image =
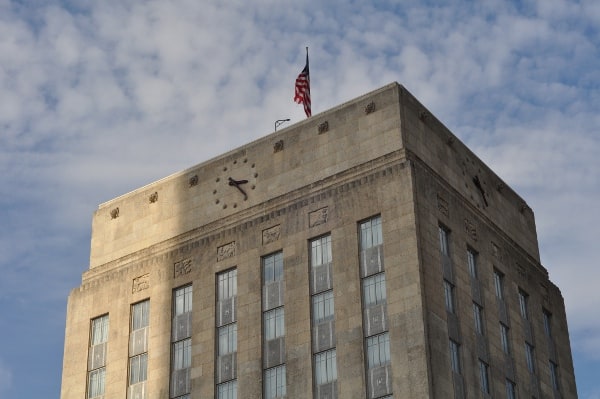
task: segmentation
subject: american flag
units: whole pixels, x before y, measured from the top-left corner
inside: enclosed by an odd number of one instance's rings
[[[295,83],[295,92],[294,101],[299,104],[303,104],[305,112],[307,117],[311,117],[311,105],[310,88],[309,67],[308,50],[307,53],[306,60],[306,64],[302,72],[298,76]]]

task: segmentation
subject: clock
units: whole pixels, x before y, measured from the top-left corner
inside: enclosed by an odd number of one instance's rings
[[[253,190],[255,190],[258,176],[255,163],[250,161],[245,157],[241,157],[233,159],[220,167],[218,174],[214,180],[213,196],[215,205],[223,209],[232,208],[236,208],[250,199]]]

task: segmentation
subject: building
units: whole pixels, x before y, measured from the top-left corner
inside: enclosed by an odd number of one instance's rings
[[[509,398],[573,398],[577,397],[564,304],[559,290],[550,280],[540,260],[533,212],[523,200],[400,85],[394,83],[218,157],[101,204],[93,217],[90,264],[82,279],[82,285],[71,292],[68,303],[61,399],[182,398]]]

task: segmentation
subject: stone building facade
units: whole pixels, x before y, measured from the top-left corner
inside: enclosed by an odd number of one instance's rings
[[[225,154],[100,205],[93,216],[90,267],[83,275],[81,286],[71,292],[68,303],[61,398],[149,399],[190,398],[576,398],[576,389],[563,298],[540,262],[534,214],[523,200],[400,85],[394,83]]]

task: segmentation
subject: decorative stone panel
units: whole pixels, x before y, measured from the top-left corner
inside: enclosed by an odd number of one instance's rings
[[[313,227],[326,223],[328,220],[329,214],[328,207],[325,207],[309,213],[309,227]]]
[[[262,235],[263,246],[264,245],[265,245],[279,240],[281,232],[281,225],[277,225],[270,228],[263,230]]]
[[[217,248],[217,261],[221,261],[228,258],[235,256],[236,252],[236,242],[234,241]]]
[[[144,274],[144,275],[137,277],[133,279],[132,289],[132,293],[140,292],[149,288],[150,284],[149,274]]]
[[[184,260],[174,263],[174,278],[176,278],[190,273],[192,269],[192,260],[190,259],[184,259]]]

